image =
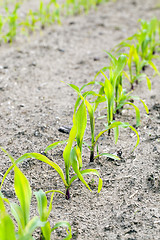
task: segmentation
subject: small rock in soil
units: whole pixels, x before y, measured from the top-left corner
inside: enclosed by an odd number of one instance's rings
[[[36,137],[42,137],[42,134],[38,131],[40,130],[35,130],[34,135]]]
[[[57,49],[58,51],[64,53],[66,51],[64,49],[58,48]]]
[[[63,126],[62,126],[57,130],[60,132],[68,134],[70,133],[71,127]]]
[[[99,61],[101,59],[98,57],[94,57],[93,60],[95,61]]]

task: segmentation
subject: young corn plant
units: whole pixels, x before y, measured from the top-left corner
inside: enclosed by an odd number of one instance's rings
[[[160,44],[159,40],[158,42],[157,39],[158,28],[159,20],[155,17],[149,21],[149,22],[145,20],[140,19],[141,27],[140,32],[139,30],[139,34],[137,37],[139,43],[140,41],[141,51],[141,55],[142,59],[148,60],[152,59],[154,54],[156,53],[156,49]]]
[[[145,61],[152,60],[152,59],[156,51],[156,47],[160,45],[159,39],[157,42],[158,28],[159,19],[158,21],[156,18],[152,18],[149,22],[140,19],[141,27],[138,31],[138,32],[134,34],[130,37],[126,39],[116,46],[117,47],[118,47],[117,51],[123,47],[129,47],[133,44],[134,44],[136,48],[138,53],[142,60],[147,60]]]
[[[9,9],[7,7],[5,8],[7,15],[6,21],[8,24],[8,29],[9,29],[7,33],[4,36],[4,41],[10,43],[13,41],[16,35],[17,31],[18,23],[17,25],[18,15],[17,11],[19,7],[19,4],[17,3],[14,8],[13,12],[11,13],[9,13]]]
[[[37,27],[36,25],[39,20],[35,13],[31,10],[29,10],[29,12],[27,14],[26,18],[22,21],[21,21],[19,25],[21,26],[21,29],[23,33],[27,35],[28,32],[31,33],[35,31]]]
[[[39,11],[36,13],[38,17],[40,22],[41,22],[41,28],[44,29],[46,25],[50,24],[50,3],[46,5],[43,4],[45,3],[41,0],[40,2]]]
[[[151,91],[151,82],[147,75],[143,73],[141,73],[141,71],[146,64],[146,60],[140,60],[140,58],[138,54],[137,50],[133,44],[130,48],[128,56],[127,63],[129,71],[129,77],[128,75],[125,71],[124,73],[125,75],[129,81],[131,85],[131,90],[135,89],[134,88],[134,83],[138,84],[138,83],[141,79],[146,78],[149,91],[150,89]],[[133,65],[135,65],[135,71],[133,71]]]
[[[37,191],[39,192],[35,192],[35,195],[37,200],[38,206],[38,210],[40,217],[41,222],[45,222],[45,225],[43,226],[41,226],[41,235],[40,239],[43,240],[49,240],[51,239],[51,235],[53,231],[60,227],[62,227],[66,228],[67,236],[64,240],[68,240],[72,238],[71,227],[69,223],[65,221],[61,221],[55,224],[53,228],[51,228],[50,223],[48,220],[50,213],[52,209],[52,204],[54,193],[55,192],[57,192],[53,190],[49,191],[48,190],[45,194],[42,190]],[[48,193],[52,193],[52,195],[50,201],[48,209],[47,207],[47,199],[46,194]]]
[[[0,16],[0,43],[1,43],[3,39],[3,33],[4,35],[3,30],[3,29],[5,21],[4,17],[1,15]]]
[[[52,24],[54,22],[58,22],[56,23],[61,24],[61,8],[60,4],[58,4],[56,0],[50,0],[50,4],[52,4],[53,8],[53,10],[51,12],[51,20]]]
[[[143,70],[145,66],[149,65],[148,64],[152,67],[155,72],[155,73],[159,75],[159,72],[155,64],[151,61],[141,60],[141,59],[137,51],[137,47],[136,49],[134,45],[131,45],[129,50],[129,54],[126,54],[127,58],[127,64],[129,71],[129,76],[125,71],[124,74],[129,81],[131,85],[131,90],[135,89],[134,88],[134,83],[138,84],[140,81],[146,79],[147,83],[148,89],[151,90],[151,82],[148,76],[144,73],[142,73]]]
[[[96,156],[94,155],[95,151],[95,147],[98,143],[98,141],[102,134],[109,131],[110,129],[114,129],[115,131],[115,143],[117,143],[118,139],[119,132],[118,128],[121,127],[125,128],[129,127],[130,128],[136,133],[137,137],[137,141],[136,145],[134,149],[138,146],[139,142],[139,137],[138,133],[135,128],[133,128],[130,124],[126,123],[118,122],[113,122],[108,126],[109,125],[105,125],[105,129],[101,130],[97,136],[95,136],[95,119],[94,114],[97,107],[97,103],[100,104],[98,103],[102,102],[102,99],[99,99],[96,103],[96,100],[93,105],[86,100],[86,97],[90,95],[97,96],[101,98],[101,96],[97,94],[93,91],[89,91],[85,92],[82,94],[81,92],[87,85],[91,85],[95,82],[91,82],[85,85],[80,89],[76,86],[72,84],[67,84],[71,87],[77,92],[78,96],[75,106],[75,112],[81,101],[85,101],[84,102],[87,108],[90,120],[91,136],[91,146],[85,143],[89,148],[90,150],[90,162],[93,162],[95,158],[99,157],[100,156],[106,156],[113,159],[118,160],[120,159],[116,155],[105,153],[97,154]]]
[[[105,78],[105,82],[100,82],[101,88],[99,92],[99,95],[96,101],[97,106],[102,102],[110,102],[112,99],[113,103],[112,101],[111,111],[107,111],[107,114],[111,112],[112,113],[112,117],[109,124],[109,122],[107,123],[108,127],[112,121],[113,122],[115,119],[117,113],[121,112],[123,108],[125,105],[129,105],[133,107],[135,111],[136,115],[136,126],[137,128],[140,124],[140,111],[138,107],[132,102],[135,98],[135,100],[140,100],[144,107],[147,114],[149,113],[149,112],[148,108],[143,100],[135,96],[133,96],[131,95],[132,91],[128,93],[123,88],[121,82],[117,87],[116,94],[114,94],[114,90],[113,86],[110,81],[104,73],[104,72],[101,71],[102,74]],[[111,105],[107,104],[107,108],[110,107],[110,106]],[[104,117],[102,116],[101,118],[104,118],[105,116]]]
[[[137,96],[135,96],[131,95],[132,91],[127,93],[126,90],[125,90],[120,87],[119,96],[116,107],[114,111],[114,114],[116,114],[117,110],[123,111],[122,110],[122,109],[125,105],[129,105],[133,107],[135,111],[136,115],[136,127],[139,127],[140,125],[140,111],[138,107],[133,103],[135,101],[133,100],[138,100],[142,103],[147,114],[149,113],[148,107],[147,106],[144,101]]]
[[[13,239],[29,239],[29,240],[33,239],[32,235],[34,231],[37,227],[40,227],[45,225],[45,223],[41,222],[39,218],[40,217],[35,217],[30,220],[30,210],[31,194],[32,196],[31,189],[29,183],[27,179],[15,164],[14,159],[9,155],[10,159],[11,159],[14,166],[14,187],[16,195],[19,201],[20,205],[16,203],[11,203],[7,200],[4,198],[10,206],[12,215],[15,219],[18,226],[18,232],[16,233],[14,229],[14,225],[12,220],[8,215],[8,220],[12,229],[11,233],[13,237]],[[0,223],[2,226],[2,228],[0,228],[0,234],[1,238],[0,239],[6,239],[7,232],[4,233],[4,219],[2,217]],[[0,216],[7,215],[5,210],[4,207],[3,202],[1,206],[2,215]],[[1,202],[4,200],[1,196]],[[16,236],[17,233],[17,238]]]
[[[43,4],[45,3],[41,0],[40,2],[39,11],[34,14],[37,15],[39,20],[40,23],[41,21],[41,28],[44,29],[46,25],[49,25],[55,22],[56,20],[59,24],[60,22],[60,7],[56,0],[49,0],[51,1],[47,4]]]
[[[101,81],[97,83],[101,86],[100,87],[99,94],[96,101],[96,108],[102,102],[106,102],[107,106],[107,121],[108,127],[112,122],[114,119],[115,121],[115,110],[114,112],[115,108],[118,114],[118,109],[116,109],[117,107],[119,96],[121,94],[120,89],[122,89],[123,79],[122,75],[125,73],[124,68],[126,64],[127,60],[127,58],[124,54],[120,55],[118,59],[115,58],[111,53],[107,52],[111,60],[110,65],[109,67],[105,67],[98,72],[95,77],[95,80],[99,74],[102,74],[105,79],[105,81],[103,82]],[[109,77],[103,72],[107,70],[109,70]],[[110,129],[108,132],[108,135],[110,135]]]
[[[83,101],[82,103],[75,114],[74,112],[73,119],[73,126],[70,132],[66,147],[65,148],[63,152],[63,157],[65,165],[65,176],[61,168],[55,163],[45,156],[41,154],[37,153],[27,153],[22,156],[14,162],[17,164],[29,158],[38,160],[44,162],[49,165],[54,169],[55,169],[61,178],[64,184],[66,189],[66,194],[65,192],[66,199],[69,199],[70,197],[69,189],[71,185],[77,178],[91,191],[90,187],[89,186],[85,180],[84,181],[83,175],[90,174],[92,174],[98,176],[99,180],[98,189],[98,194],[101,190],[102,186],[102,180],[99,175],[98,171],[95,169],[89,169],[81,170],[82,166],[82,154],[81,156],[82,148],[82,142],[83,138],[82,134],[85,130],[86,126],[85,124],[87,115],[86,113],[86,109],[84,103]],[[2,180],[1,187],[6,177],[11,170],[14,166],[12,165],[6,172]],[[71,167],[72,167],[75,174],[71,179],[70,177],[70,173]],[[77,138],[78,144],[77,146],[73,146],[73,144],[75,140],[75,138]],[[55,147],[56,146],[52,144],[52,146],[47,147],[45,151],[46,152],[53,147]],[[83,124],[81,124],[82,122],[80,116],[84,116]]]
[[[66,180],[67,184],[70,186],[72,179],[70,179],[69,175],[69,171],[71,164],[74,171],[77,175],[79,179],[83,182],[86,187],[90,190],[90,189],[88,185],[84,180],[81,175],[88,174],[92,173],[98,176],[99,176],[97,171],[92,169],[88,169],[86,170],[80,171],[82,167],[82,151],[83,139],[87,123],[87,114],[85,104],[87,103],[83,100],[81,104],[75,108],[73,120],[73,126],[70,132],[70,137],[69,135],[68,143],[63,153],[63,157],[65,162]],[[62,141],[60,142],[54,143],[47,147],[45,151],[45,153],[59,144],[63,144],[64,142]],[[99,181],[98,192],[100,192],[102,185],[102,181],[99,177]],[[66,197],[68,200],[69,196],[69,186],[66,191]],[[77,145],[73,149],[72,146],[75,141],[76,138]]]
[[[142,20],[141,21],[141,29],[136,33],[132,36],[123,41],[115,47],[118,47],[116,51],[118,51],[122,48],[129,48],[128,60],[128,64],[130,75],[131,88],[133,88],[133,84],[135,80],[138,84],[138,80],[146,77],[145,75],[141,74],[141,71],[145,70],[145,67],[149,65],[150,66],[152,67],[156,74],[160,75],[160,74],[156,66],[151,59],[156,58],[160,57],[155,55],[155,54],[158,45],[159,46],[160,45],[160,41],[158,40],[157,39],[158,25],[158,21],[155,17],[149,22]],[[134,63],[136,70],[135,76],[132,69],[133,67],[132,63]],[[148,83],[149,79],[147,78],[146,78]]]
[[[52,204],[54,192],[62,193],[62,192],[54,190],[49,191],[45,193],[41,190],[35,193],[37,200],[40,217],[36,216],[30,219],[30,208],[32,193],[30,185],[27,179],[17,166],[12,156],[7,153],[3,148],[1,148],[9,157],[13,164],[14,168],[14,186],[15,192],[20,204],[9,202],[9,200],[3,197],[0,191],[0,203],[1,201],[0,210],[0,239],[3,240],[9,239],[28,240],[33,240],[32,234],[37,228],[41,227],[41,239],[46,240],[50,240],[52,232],[59,227],[65,227],[68,235],[65,239],[71,239],[72,237],[71,231],[71,227],[69,223],[65,221],[58,222],[52,229],[48,218],[52,209]],[[4,204],[4,201],[10,204],[11,212],[18,226],[18,232],[16,232],[14,226],[13,221],[9,215],[6,212]],[[47,199],[46,194],[51,192],[52,194],[48,209],[47,208]],[[7,234],[6,230],[9,225],[5,226],[6,220],[7,218],[12,231]],[[10,238],[12,234],[13,238]]]

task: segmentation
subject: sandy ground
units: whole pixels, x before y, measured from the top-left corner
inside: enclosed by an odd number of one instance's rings
[[[11,45],[0,45],[0,144],[16,158],[27,152],[41,152],[52,142],[65,139],[69,136],[58,131],[60,125],[72,126],[72,118],[76,95],[68,86],[61,82],[73,83],[80,87],[84,84],[94,79],[94,74],[108,63],[107,55],[104,50],[109,51],[122,40],[136,32],[138,28],[138,19],[149,19],[153,16],[159,16],[159,9],[155,9],[156,1],[144,0],[119,0],[99,6],[96,10],[91,10],[88,15],[75,16],[64,19],[62,26],[52,26],[41,32],[31,36],[26,40],[18,35],[17,41]],[[52,226],[59,220],[66,220],[70,222],[74,239],[83,240],[103,239],[110,240],[160,240],[160,176],[159,172],[160,162],[160,81],[158,76],[152,77],[153,71],[148,68],[147,72],[152,81],[152,91],[148,90],[145,82],[141,82],[134,93],[146,101],[150,111],[147,116],[142,105],[137,102],[141,112],[141,125],[138,130],[140,137],[140,144],[132,154],[131,151],[136,141],[135,135],[129,130],[122,130],[117,145],[114,144],[113,136],[109,137],[105,134],[99,141],[99,152],[115,153],[121,149],[122,157],[121,161],[110,161],[103,157],[89,165],[89,151],[85,148],[83,154],[83,168],[96,168],[100,173],[103,180],[102,192],[98,195],[95,187],[91,193],[77,180],[71,187],[71,198],[68,202],[63,196],[56,194],[54,199],[53,208],[50,219]],[[27,160],[21,166],[22,171],[29,179],[33,192],[41,188],[45,191],[51,189],[60,189],[64,192],[64,187],[61,182],[59,176],[48,166],[35,160]],[[2,189],[5,196],[14,201],[15,195],[13,189],[13,171],[8,177]],[[62,153],[65,146],[61,146],[55,150],[50,151],[49,156],[64,169]],[[0,180],[10,164],[9,159],[0,151]],[[125,110],[120,119],[135,124],[134,111]],[[103,129],[104,120],[96,120],[96,133]],[[51,239],[62,239],[64,231],[57,231]],[[32,215],[36,214],[36,200],[34,194],[31,209]],[[88,124],[85,138],[90,138],[89,124]],[[160,70],[160,63],[156,60],[155,62]],[[86,180],[91,181],[92,176]]]

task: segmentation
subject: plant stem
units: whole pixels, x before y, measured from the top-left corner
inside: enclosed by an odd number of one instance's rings
[[[69,188],[67,188],[66,191],[66,200],[69,200],[70,198]]]
[[[110,128],[108,131],[108,136],[110,136],[111,130]]]
[[[131,85],[131,90],[134,90],[134,87],[132,82]]]
[[[94,147],[92,147],[90,154],[90,162],[94,162]]]

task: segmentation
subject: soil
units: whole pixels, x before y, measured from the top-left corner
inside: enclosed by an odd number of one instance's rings
[[[98,6],[97,10],[91,10],[87,15],[83,14],[79,16],[68,17],[63,20],[62,26],[53,25],[41,32],[30,36],[27,40],[19,36],[16,42],[11,45],[0,45],[0,143],[15,159],[27,152],[42,152],[50,144],[56,141],[67,139],[68,135],[57,130],[61,127],[66,126],[71,127],[74,106],[77,95],[62,81],[80,86],[94,79],[96,72],[109,63],[105,50],[109,51],[117,44],[137,31],[138,27],[138,19],[150,19],[154,16],[159,16],[159,9],[155,9],[156,1],[144,0],[119,0],[115,2],[111,2]],[[141,112],[141,125],[138,129],[140,137],[140,143],[133,153],[131,152],[136,142],[135,134],[129,129],[121,130],[117,145],[114,145],[113,132],[110,137],[103,135],[99,142],[99,152],[117,153],[122,152],[121,161],[115,161],[102,157],[89,164],[89,152],[86,147],[83,152],[83,168],[93,168],[98,170],[103,180],[103,187],[101,193],[97,194],[97,179],[92,176],[84,179],[91,182],[93,191],[89,192],[79,181],[75,181],[70,190],[71,198],[67,200],[59,194],[55,194],[50,220],[52,227],[58,220],[65,220],[71,223],[73,239],[84,240],[102,239],[111,240],[160,240],[160,125],[160,83],[159,76],[153,77],[153,71],[148,67],[145,71],[152,80],[152,90],[148,91],[146,82],[142,81],[135,89],[134,94],[145,100],[149,108],[148,116],[140,102],[136,102]],[[33,192],[42,189],[46,191],[52,189],[65,190],[57,173],[45,164],[34,160],[27,160],[19,165],[30,182]],[[2,189],[5,196],[15,202],[15,194],[13,188],[13,172],[11,172],[5,182]],[[65,146],[61,146],[49,152],[48,156],[61,166],[64,171],[64,166],[62,154]],[[11,164],[7,156],[0,152],[0,179]],[[135,116],[134,111],[125,109],[119,119],[135,125]],[[101,120],[96,119],[96,134],[104,128],[105,119]],[[33,193],[31,209],[32,215],[38,214],[36,208],[36,200]],[[65,231],[59,230],[53,234],[52,239],[62,239]],[[85,139],[90,139],[90,131],[88,123]],[[157,66],[160,67],[160,60],[154,60]],[[98,111],[97,116],[103,114]]]

